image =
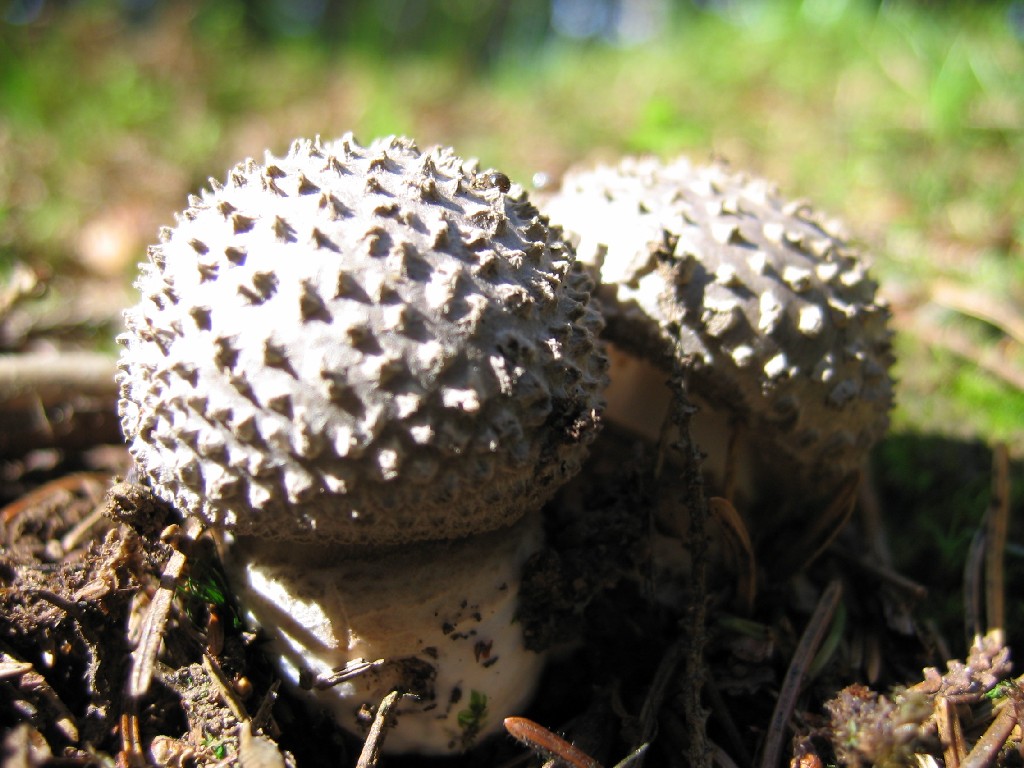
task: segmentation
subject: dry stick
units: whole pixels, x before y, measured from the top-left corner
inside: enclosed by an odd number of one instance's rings
[[[0,680],[4,680],[16,677],[20,677],[26,673],[32,671],[34,668],[32,664],[27,662],[4,660],[3,654],[0,654]]]
[[[163,636],[167,619],[176,588],[187,563],[187,556],[183,549],[178,549],[172,554],[161,575],[160,584],[152,600],[141,629],[139,643],[132,655],[132,662],[128,684],[127,692],[129,699],[138,699],[147,694],[152,679],[156,658]],[[200,536],[204,525],[194,518],[190,518],[186,526],[183,548]]]
[[[862,468],[863,479],[859,487],[858,502],[858,508],[865,535],[869,545],[869,550],[883,566],[890,567],[894,564],[889,540],[884,520],[884,516],[871,463],[866,461]]]
[[[673,375],[673,391],[671,419],[679,430],[684,463],[683,476],[686,482],[686,501],[689,513],[688,539],[691,556],[690,581],[693,595],[690,606],[687,649],[685,664],[685,683],[682,687],[683,712],[689,729],[688,750],[688,764],[693,768],[710,768],[711,754],[707,744],[706,723],[708,712],[702,705],[702,692],[706,671],[704,652],[706,640],[707,582],[706,578],[709,544],[707,525],[709,513],[703,482],[700,454],[690,435],[690,421],[692,410],[685,393],[685,373],[680,362],[685,356],[676,354],[677,363]]]
[[[715,743],[708,741],[712,751],[712,764],[718,766],[718,768],[740,768],[737,764],[727,752]]]
[[[268,690],[256,711],[251,718],[251,724],[254,729],[260,729],[271,730],[271,735],[278,736],[278,725],[271,718],[271,711],[274,703],[277,697],[277,692],[281,683],[280,679],[275,679],[270,685]]]
[[[99,473],[81,472],[65,475],[36,488],[0,509],[0,523],[6,525],[10,523],[26,510],[40,505],[53,495],[60,492],[79,492],[91,494],[99,484],[105,489],[110,480],[109,473]]]
[[[764,750],[760,764],[761,768],[775,768],[779,764],[785,732],[809,667],[825,634],[842,594],[842,585],[838,579],[833,579],[823,593],[806,627],[788,668],[770,723]]]
[[[249,720],[248,716],[243,705],[234,692],[220,665],[202,642],[202,666],[216,686],[219,695],[238,722],[244,722]]]
[[[20,457],[30,450],[55,447],[82,448],[105,442],[117,442],[121,440],[116,417],[117,385],[115,381],[116,357],[107,354],[68,352],[64,353],[0,355],[0,421],[3,425],[0,435],[0,456]]]
[[[1004,642],[1005,624],[1005,595],[1004,562],[1010,512],[1009,459],[1006,445],[1000,443],[993,446],[993,461],[991,498],[986,518],[985,594],[987,627],[989,632],[997,632],[1000,644]]]
[[[57,611],[62,612],[78,623],[83,634],[89,631],[89,626],[84,617],[83,607],[79,604],[81,589],[68,599],[48,589],[38,588],[25,588],[24,593],[53,605]],[[54,616],[56,611],[45,616],[46,620]]]
[[[367,661],[363,659],[355,659],[348,662],[340,668],[335,668],[329,676],[316,678],[313,682],[312,686],[314,690],[324,690],[335,686],[378,668],[387,665],[387,659],[378,659],[374,661]]]
[[[141,748],[138,723],[138,703],[148,691],[153,677],[156,659],[163,637],[174,594],[187,561],[187,555],[179,549],[174,552],[162,571],[160,584],[153,597],[141,629],[139,643],[132,655],[132,662],[126,687],[125,708],[121,716],[122,751],[129,765],[133,768],[149,765]],[[203,525],[191,518],[185,532],[186,541],[191,542],[200,535]]]
[[[644,743],[616,764],[613,768],[631,768],[636,765],[644,757],[650,746],[650,743]]]
[[[940,695],[935,698],[934,705],[934,714],[937,726],[938,735],[943,748],[944,768],[959,768],[966,753],[961,724],[954,705],[944,696]]]
[[[977,290],[968,290],[950,281],[937,281],[932,287],[931,298],[935,303],[960,313],[986,322],[998,328],[1019,344],[1024,345],[1024,316],[1011,305],[1001,301],[995,297]]]
[[[753,765],[753,760],[744,743],[743,738],[720,691],[715,683],[714,678],[709,676],[705,686],[717,723],[729,740],[729,745],[736,753],[737,759],[745,766]],[[722,750],[721,747],[716,746],[715,750]]]
[[[913,334],[920,341],[929,346],[937,346],[942,347],[1000,379],[1018,390],[1024,390],[1024,372],[989,349],[979,349],[978,343],[967,334],[954,328],[936,328],[934,324],[917,317],[917,311],[893,315],[893,324],[897,330]]]
[[[1018,723],[1017,704],[1010,698],[998,715],[961,764],[960,768],[986,768],[994,762],[1003,746]]]
[[[58,354],[44,353],[0,355],[0,403],[5,407],[33,402],[38,402],[45,406],[73,400],[85,394],[116,399],[118,388],[115,382],[117,358],[108,354],[81,352],[66,352]]]
[[[384,697],[378,706],[377,712],[369,730],[366,740],[357,762],[356,768],[373,768],[377,765],[387,730],[387,721],[392,710],[402,696],[401,692],[393,690]]]
[[[713,497],[707,500],[709,511],[722,527],[725,534],[725,538],[736,567],[736,594],[734,601],[742,615],[749,616],[753,611],[757,588],[756,574],[757,570],[756,557],[748,530],[742,518],[728,499],[720,497]]]
[[[658,719],[658,715],[670,687],[675,677],[677,668],[685,656],[689,644],[687,638],[681,638],[670,647],[663,657],[655,674],[640,713],[639,719],[641,726],[638,749],[650,744],[655,735]],[[641,753],[635,759],[633,764],[639,768],[643,763],[645,757]]]
[[[139,727],[138,708],[138,700],[128,699],[125,703],[125,708],[121,711],[120,724],[122,747],[122,753],[125,763],[132,768],[143,768],[149,764],[142,747]]]
[[[40,403],[12,409],[0,403],[0,457],[15,460],[35,450],[44,449],[84,450],[102,444],[116,445],[124,442],[116,412],[116,397],[106,398],[85,397],[45,407]]]
[[[60,540],[61,552],[65,555],[70,552],[86,540],[94,527],[106,519],[106,510],[104,504],[99,504],[92,512],[81,520],[66,533]],[[103,484],[101,492],[105,491],[108,484]]]

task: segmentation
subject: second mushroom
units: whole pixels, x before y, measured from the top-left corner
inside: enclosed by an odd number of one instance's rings
[[[858,471],[872,445],[886,432],[893,394],[889,368],[892,363],[888,308],[867,272],[866,261],[835,221],[827,219],[804,201],[787,201],[770,182],[733,171],[721,163],[699,166],[682,157],[667,163],[654,158],[626,158],[616,165],[571,171],[544,206],[552,221],[577,234],[579,259],[599,272],[612,367],[607,420],[657,441],[671,396],[665,383],[674,365],[683,369],[688,398],[700,409],[689,423],[696,443],[707,455],[704,465],[714,493],[768,506],[777,519],[787,508],[820,502]]]

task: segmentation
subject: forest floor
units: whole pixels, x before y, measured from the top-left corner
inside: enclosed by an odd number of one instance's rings
[[[629,547],[584,537],[593,551],[581,555],[572,532],[551,531],[553,552],[577,571],[556,571],[548,587],[553,604],[571,575],[589,587],[575,604],[573,631],[588,640],[551,665],[529,718],[567,737],[603,764],[689,765],[708,755],[718,766],[863,764],[1020,765],[1024,702],[1006,654],[1024,644],[1024,546],[1024,199],[1024,54],[1007,5],[940,13],[908,3],[841,3],[831,16],[795,1],[764,5],[757,19],[700,13],[661,39],[633,49],[600,41],[554,41],[542,51],[479,62],[480,51],[347,52],[293,40],[253,40],[237,33],[236,3],[180,4],[151,25],[128,25],[109,4],[81,4],[43,24],[0,30],[0,522],[0,715],[4,765],[282,765],[355,765],[364,744],[338,734],[277,686],[255,636],[239,623],[207,540],[194,541],[171,512],[129,481],[130,466],[117,423],[113,374],[121,309],[135,302],[130,280],[157,230],[211,176],[269,146],[282,152],[294,135],[403,132],[471,154],[519,179],[555,179],[572,164],[640,152],[724,156],[843,216],[875,255],[875,275],[893,309],[898,391],[891,432],[876,448],[859,489],[824,504],[818,529],[783,531],[729,562],[703,561],[705,581],[688,592],[690,610],[667,610],[622,575],[644,557],[644,531],[611,526]],[[621,510],[656,503],[650,457],[631,449],[587,502],[621,524]],[[531,751],[509,738],[496,738],[455,764],[519,766]],[[687,503],[709,507],[709,526],[723,510],[690,488]],[[387,766],[431,762],[388,757]]]

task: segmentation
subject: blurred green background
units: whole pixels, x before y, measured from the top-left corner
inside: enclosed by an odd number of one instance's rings
[[[445,143],[528,184],[545,176],[554,182],[572,164],[643,152],[727,158],[733,165],[777,180],[786,195],[804,197],[842,218],[873,255],[876,274],[894,307],[901,388],[894,429],[1009,442],[1019,458],[1024,450],[1024,4],[843,0],[515,0],[122,0],[118,2],[8,0],[0,14],[0,260],[126,288],[148,242],[198,188],[242,158],[283,151],[296,135],[333,137],[351,129],[363,142],[387,133],[407,133],[422,144]]]

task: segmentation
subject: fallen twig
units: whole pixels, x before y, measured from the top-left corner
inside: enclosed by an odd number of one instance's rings
[[[689,643],[686,638],[681,638],[672,644],[664,655],[656,671],[640,713],[639,719],[641,728],[638,744],[638,748],[650,743],[655,736],[659,713],[671,685],[676,679],[676,670],[685,657]],[[640,767],[643,763],[643,755],[636,758],[635,764]]]
[[[97,505],[93,511],[76,524],[65,534],[61,537],[60,542],[61,551],[65,556],[81,544],[88,541],[92,534],[94,528],[99,524],[108,521],[105,514],[106,510],[104,505],[98,503],[101,499],[106,490],[107,484],[105,483],[98,488]]]
[[[943,755],[945,768],[959,768],[966,754],[966,749],[960,721],[954,706],[946,697],[940,695],[935,697],[934,710],[938,734],[943,750]]]
[[[196,519],[191,517],[186,525],[185,533],[179,548],[174,552],[168,561],[161,576],[159,587],[153,597],[141,630],[139,643],[132,655],[132,664],[128,683],[127,694],[130,699],[139,699],[147,694],[152,679],[155,661],[165,629],[166,622],[174,595],[187,562],[187,547],[202,533],[203,525]]]
[[[271,718],[272,707],[277,698],[277,693],[281,683],[280,679],[275,679],[271,684],[268,690],[256,711],[251,718],[252,728],[259,729],[269,730],[273,735],[277,735],[278,728],[275,722]]]
[[[26,510],[43,505],[55,494],[65,492],[80,492],[95,497],[104,492],[109,484],[110,476],[106,473],[87,473],[83,472],[64,475],[36,488],[0,509],[0,523],[7,526]]]
[[[117,444],[122,441],[116,410],[118,388],[115,381],[116,359],[108,354],[81,352],[0,355],[0,456],[22,456],[29,451],[44,448],[80,449],[103,443]]]
[[[1016,701],[1011,697],[1007,701],[997,716],[961,764],[961,768],[986,768],[993,763],[1019,721]]]
[[[892,567],[893,559],[889,539],[884,521],[883,511],[876,484],[871,462],[865,462],[862,468],[862,480],[858,488],[858,510],[869,552],[874,555],[878,562],[887,567]]]
[[[378,659],[373,662],[358,658],[347,662],[344,666],[332,670],[330,675],[316,678],[311,685],[314,690],[324,690],[350,680],[375,669],[381,668],[387,664],[386,659]]]
[[[631,768],[639,761],[643,759],[650,746],[650,743],[644,743],[627,756],[612,768]]]
[[[393,690],[382,699],[379,705],[362,750],[356,764],[356,768],[374,768],[378,762],[388,726],[388,719],[393,709],[402,696],[401,691]]]
[[[931,288],[931,300],[942,306],[960,313],[986,322],[996,327],[1019,344],[1024,345],[1024,316],[1016,308],[994,296],[976,289],[972,290],[948,280],[934,282]]]
[[[685,504],[689,513],[689,527],[687,535],[691,558],[690,579],[691,592],[685,661],[685,678],[682,690],[683,713],[688,727],[688,764],[694,768],[708,768],[712,762],[707,744],[706,721],[709,713],[702,705],[703,682],[707,674],[705,656],[708,587],[707,589],[707,565],[710,542],[707,527],[709,512],[703,481],[701,454],[690,436],[690,419],[694,411],[685,394],[685,373],[679,361],[685,356],[677,356],[677,364],[672,376],[673,388],[672,406],[669,419],[679,432],[686,492]]]
[[[236,719],[241,722],[247,721],[248,717],[244,707],[234,692],[220,665],[207,649],[204,643],[200,643],[202,650],[202,666],[216,686],[221,698]]]
[[[756,579],[757,569],[756,557],[747,527],[731,502],[727,498],[713,497],[707,501],[709,511],[720,524],[725,534],[725,541],[731,554],[736,574],[736,595],[734,601],[742,615],[748,616],[752,613],[757,591],[757,583]]]
[[[713,742],[709,742],[712,756],[712,764],[721,768],[740,768],[727,752]]]
[[[807,673],[841,597],[842,591],[841,581],[833,580],[825,589],[807,625],[791,660],[769,725],[764,749],[760,763],[761,768],[776,768],[779,764],[784,736],[788,728],[788,723]]]
[[[120,718],[120,726],[122,745],[122,750],[118,761],[132,768],[143,768],[149,764],[142,746],[140,735],[137,700],[127,699]]]
[[[747,766],[753,765],[753,759],[746,747],[741,734],[730,711],[713,678],[709,677],[705,684],[705,688],[718,726],[722,729],[729,740],[729,745],[735,752],[740,763]],[[716,745],[715,750],[722,751],[722,747]],[[713,761],[717,758],[713,754]]]
[[[99,396],[109,398],[112,404],[116,398],[118,389],[115,382],[116,358],[107,353],[76,352],[16,354],[0,355],[0,402],[5,408],[38,403],[45,407],[56,403],[73,401],[83,395]]]
[[[982,347],[968,334],[959,329],[950,327],[939,327],[919,317],[916,311],[894,314],[893,323],[898,330],[911,333],[927,346],[941,347],[1000,379],[1005,383],[1019,390],[1024,390],[1024,371],[1009,362],[992,347]]]

